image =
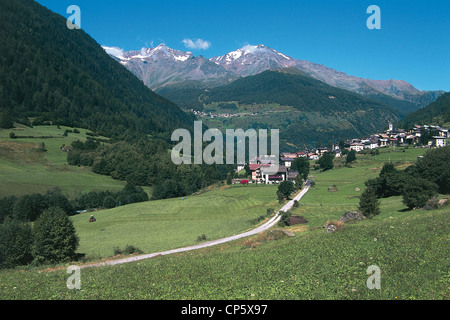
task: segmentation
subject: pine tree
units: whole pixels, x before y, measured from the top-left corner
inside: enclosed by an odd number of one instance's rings
[[[362,214],[368,218],[371,218],[379,214],[380,214],[380,206],[379,201],[377,198],[376,193],[374,189],[370,187],[369,187],[365,189],[365,190],[361,195],[360,197],[359,210]]]
[[[33,227],[34,242],[33,249],[33,255],[36,262],[41,263],[46,262],[55,263],[69,260],[75,256],[75,252],[79,244],[79,240],[72,222],[63,210],[57,207],[51,207],[43,212],[39,218],[35,223]]]

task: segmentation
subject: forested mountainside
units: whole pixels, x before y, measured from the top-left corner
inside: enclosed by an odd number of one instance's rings
[[[450,122],[450,91],[441,96],[435,101],[430,104],[424,108],[414,112],[406,116],[398,125],[404,127],[409,127],[415,124],[432,124],[443,125]]]
[[[82,30],[69,29],[66,24],[66,19],[31,0],[1,0],[0,8],[0,107],[7,116],[16,121],[27,122],[26,117],[35,117],[45,121],[73,126],[84,127],[108,136],[121,136],[125,133],[157,133],[180,127],[192,126],[193,116],[185,113],[173,103],[153,92],[129,71],[108,55],[97,42]]]

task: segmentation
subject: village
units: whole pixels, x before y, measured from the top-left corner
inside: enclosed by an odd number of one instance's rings
[[[191,109],[187,110],[191,112],[195,115],[201,118],[203,117],[207,117],[212,119],[217,117],[218,118],[230,118],[237,117],[250,116],[254,116],[258,114],[259,113],[254,112],[242,113],[232,113],[226,112],[218,113],[214,114],[213,112],[207,112]]]
[[[297,157],[301,157],[311,160],[318,160],[326,153],[333,152],[335,157],[344,157],[349,151],[361,152],[365,150],[375,150],[379,148],[410,146],[428,148],[438,148],[447,146],[447,141],[450,137],[449,130],[435,125],[414,125],[412,129],[408,130],[402,129],[394,129],[393,123],[389,123],[388,129],[383,132],[374,134],[362,139],[357,138],[344,140],[334,143],[330,146],[313,148],[296,152],[282,152],[278,160],[275,155],[263,155],[249,161],[248,166],[251,176],[250,180],[235,179],[234,183],[252,183],[277,184],[285,180],[294,181],[298,174],[296,170],[291,170],[291,165]],[[246,163],[239,163],[235,171],[239,172],[245,168]]]

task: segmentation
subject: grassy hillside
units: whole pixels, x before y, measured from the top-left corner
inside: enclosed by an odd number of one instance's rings
[[[0,197],[11,195],[19,195],[35,193],[43,193],[54,187],[60,187],[62,191],[72,196],[81,192],[109,190],[114,191],[119,191],[123,189],[125,182],[115,180],[110,177],[93,173],[90,168],[69,166],[66,161],[67,153],[60,150],[63,145],[69,146],[74,140],[86,140],[86,129],[77,128],[80,133],[69,133],[64,137],[65,130],[72,130],[76,128],[61,126],[59,130],[56,126],[36,126],[32,128],[17,124],[15,129],[0,129]],[[45,143],[45,152],[39,150],[39,143]],[[18,138],[12,140],[9,135],[12,131]]]
[[[316,186],[302,198],[300,207],[292,211],[293,214],[304,216],[309,222],[308,224],[309,228],[320,227],[328,220],[338,220],[346,211],[357,210],[359,203],[359,197],[365,188],[365,181],[377,177],[384,164],[390,162],[395,164],[398,169],[403,169],[412,164],[418,159],[417,157],[423,155],[429,149],[423,148],[380,148],[380,154],[375,156],[369,155],[357,154],[357,164],[352,164],[352,168],[339,167],[325,172],[313,171],[310,172],[311,178],[315,180]],[[399,196],[398,197],[386,198],[381,200],[381,209],[383,213],[399,216],[401,210],[406,209]],[[339,159],[336,164],[338,166],[343,164],[345,159]],[[328,187],[332,187],[338,191],[328,191]],[[375,221],[381,217],[375,217],[372,221]],[[386,217],[382,215],[382,219]]]
[[[406,300],[413,299],[448,299],[449,272],[448,263],[449,205],[435,210],[406,210],[399,197],[381,199],[381,214],[372,219],[345,223],[342,230],[327,235],[321,226],[328,220],[339,218],[346,210],[355,209],[357,203],[355,187],[362,187],[365,180],[378,174],[384,161],[381,155],[376,158],[360,156],[353,168],[340,167],[326,172],[312,172],[317,185],[307,193],[294,213],[301,214],[310,221],[306,226],[292,226],[287,229],[295,232],[296,237],[281,236],[267,233],[206,249],[150,259],[111,267],[81,269],[82,290],[70,290],[66,288],[67,275],[65,267],[44,271],[32,268],[21,270],[4,270],[0,274],[2,288],[0,299],[250,299],[370,299]],[[228,209],[224,214],[207,210],[205,201],[197,201],[193,198],[184,200],[176,199],[160,202],[161,215],[153,214],[155,222],[167,231],[165,238],[170,240],[173,234],[168,223],[165,227],[162,222],[184,216],[186,223],[189,211],[202,226],[214,225],[214,221],[226,228],[225,220],[228,215],[236,221],[243,219],[241,210]],[[243,191],[252,189],[240,186],[228,189],[211,191],[211,195],[222,205],[227,202],[219,193],[234,195],[228,201],[239,195],[243,197],[237,204],[242,208],[254,206]],[[365,284],[368,278],[367,267],[377,265],[381,271],[381,290],[369,290]],[[399,167],[408,165],[403,156],[409,154],[410,163],[423,149],[409,149],[405,152],[389,150],[392,157],[397,159]],[[163,215],[163,203],[177,209]],[[108,212],[114,215],[109,221],[118,219],[119,212],[104,211],[105,220]],[[326,189],[334,183],[339,191],[331,192]],[[174,229],[186,235],[189,228]],[[196,198],[208,200],[208,192]],[[189,210],[184,210],[180,203],[188,203]],[[145,209],[137,217],[145,218]],[[106,226],[104,233],[113,226]],[[260,201],[260,208],[266,207]],[[76,223],[81,228],[81,220]]]

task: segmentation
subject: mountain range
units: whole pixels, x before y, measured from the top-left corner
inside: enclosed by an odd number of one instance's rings
[[[192,53],[172,49],[163,44],[153,48],[143,48],[139,51],[125,51],[119,48],[102,46],[105,51],[134,73],[139,78],[151,89],[159,93],[164,87],[164,92],[170,92],[171,90],[209,88],[227,84],[240,78],[258,74],[264,71],[269,70],[288,68],[297,68],[313,78],[335,87],[351,91],[389,105],[406,114],[422,108],[436,100],[445,91],[420,91],[408,82],[401,80],[373,80],[356,77],[310,61],[295,59],[264,45],[248,45],[224,55],[207,59],[202,56],[195,57]]]
[[[139,78],[150,88],[154,90],[173,85],[177,85],[177,87],[213,87],[227,83],[238,78],[238,76],[232,72],[227,70],[202,56],[195,57],[191,52],[185,52],[172,49],[163,44],[153,48],[143,48],[138,51],[124,51],[119,48],[102,46],[106,52],[117,60]]]

